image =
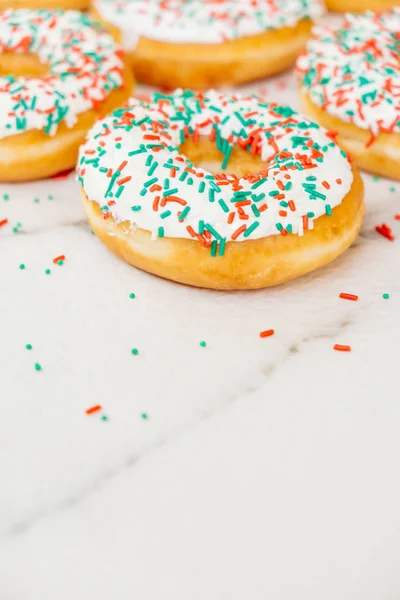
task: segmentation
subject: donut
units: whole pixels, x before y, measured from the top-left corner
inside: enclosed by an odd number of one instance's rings
[[[178,90],[171,95],[156,93],[148,101],[133,99],[130,106],[118,110],[95,125],[81,149],[77,172],[87,217],[93,230],[109,249],[129,263],[143,270],[177,282],[213,289],[255,289],[279,284],[325,265],[347,249],[357,236],[363,217],[363,185],[357,170],[350,165],[345,153],[335,144],[330,133],[288,107],[265,103],[256,97],[228,96],[212,91],[204,93]]]
[[[280,72],[293,65],[299,51],[304,47],[312,26],[311,17],[320,11],[316,0],[212,0],[100,0],[93,0],[94,15],[110,29],[117,41],[122,42],[132,61],[135,74],[142,82],[167,89],[184,88],[201,89],[243,83]]]
[[[336,12],[363,12],[368,10],[381,12],[389,10],[394,7],[400,6],[400,0],[325,0],[326,5],[329,10]]]
[[[99,116],[103,116],[126,102],[132,92],[133,78],[129,66],[125,66],[122,53],[110,35],[89,17],[77,11],[54,11],[21,9],[16,11],[8,10],[0,14],[0,181],[20,181],[47,177],[75,166],[80,145],[84,140],[87,132]]]
[[[71,10],[85,10],[89,8],[90,0],[0,0],[0,11],[4,11],[10,9],[41,9],[52,10],[56,9]]]
[[[376,174],[400,180],[400,8],[380,14],[369,12],[359,15],[347,15],[341,29],[315,28],[313,37],[308,43],[305,53],[298,59],[297,66],[299,78],[302,109],[324,127],[338,132],[337,142],[353,156],[359,167]]]

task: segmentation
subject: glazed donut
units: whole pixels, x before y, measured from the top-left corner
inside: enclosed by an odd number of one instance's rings
[[[400,9],[395,9],[390,13],[375,14],[370,12],[359,15],[347,15],[342,29],[316,28],[304,54],[298,60],[297,67],[299,75],[301,100],[304,111],[326,128],[338,131],[337,142],[353,156],[359,167],[379,175],[400,179]]]
[[[196,94],[179,90],[172,95],[155,93],[149,102],[133,100],[128,108],[121,109],[95,125],[81,151],[77,170],[88,220],[95,233],[110,249],[129,263],[153,274],[185,284],[216,289],[252,289],[276,285],[325,265],[347,249],[357,236],[363,216],[363,185],[357,171],[351,167],[345,154],[319,126],[287,107],[264,103],[255,97],[225,96],[213,91]]]
[[[326,5],[329,10],[336,12],[363,12],[368,10],[380,12],[389,10],[394,7],[400,6],[400,0],[325,0]]]
[[[95,120],[126,102],[132,90],[133,79],[129,67],[124,66],[122,52],[109,34],[88,17],[77,11],[33,11],[23,9],[0,13],[0,181],[18,181],[43,178],[75,166],[79,147]]]
[[[319,11],[318,0],[215,0],[105,0],[93,0],[94,15],[109,28],[116,40],[123,43],[125,49],[131,58],[136,76],[145,83],[169,89],[180,87],[198,89],[237,84],[278,73],[293,65],[298,52],[304,47],[312,26],[311,16]]]

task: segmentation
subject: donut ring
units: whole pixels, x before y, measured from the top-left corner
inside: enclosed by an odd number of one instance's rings
[[[133,80],[129,67],[125,66],[120,51],[110,35],[86,16],[76,11],[43,11],[18,10],[0,13],[0,181],[20,181],[43,178],[75,166],[79,147],[95,120],[126,102],[132,90]]]
[[[95,125],[81,151],[77,170],[88,220],[95,233],[110,249],[129,263],[151,273],[186,284],[215,289],[252,289],[276,285],[325,265],[339,255],[353,242],[359,231],[364,210],[362,181],[356,170],[351,168],[345,154],[319,126],[286,107],[265,103],[254,97],[224,96],[212,91],[198,95],[178,90],[172,95],[154,94],[149,103],[133,99],[130,107],[121,109]]]
[[[312,27],[311,16],[316,13],[316,0],[262,0],[188,0],[184,2],[173,0],[94,0],[93,8],[95,17],[109,28],[115,39],[123,45],[132,62],[135,74],[142,82],[167,89],[183,88],[200,89],[239,84],[278,73],[292,66],[300,50],[304,48]]]
[[[336,12],[363,12],[369,10],[379,12],[386,11],[392,9],[393,7],[400,6],[400,0],[325,0],[328,10]]]
[[[378,14],[347,15],[342,29],[315,28],[314,37],[308,42],[306,52],[298,59],[297,68],[299,75],[302,109],[323,126],[338,131],[337,142],[353,156],[359,167],[370,172],[400,180],[400,42],[399,38],[400,24],[400,9],[395,9],[391,12]]]

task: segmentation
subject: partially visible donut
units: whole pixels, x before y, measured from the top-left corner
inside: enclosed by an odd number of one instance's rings
[[[329,10],[336,12],[363,12],[369,10],[380,12],[389,10],[396,6],[400,6],[400,0],[325,0],[326,5]]]
[[[196,94],[178,91],[171,95],[156,93],[149,102],[133,100],[130,107],[118,110],[95,125],[80,153],[78,173],[89,223],[97,235],[110,249],[129,263],[159,276],[196,286],[220,289],[249,289],[276,285],[325,265],[344,251],[357,237],[363,214],[363,186],[357,171],[351,167],[344,152],[334,142],[331,135],[316,124],[287,107],[265,103],[254,97],[227,96],[212,92]]]
[[[138,78],[145,83],[169,89],[180,87],[199,89],[243,83],[280,72],[293,65],[299,51],[303,48],[311,30],[313,15],[320,11],[319,0],[214,0],[104,0],[93,0],[94,15],[108,27],[118,41],[122,42],[133,63],[134,71]]]
[[[79,147],[97,117],[106,114],[124,103],[131,93],[133,84],[131,71],[124,63],[122,52],[108,33],[86,15],[76,11],[17,10],[0,13],[0,181],[18,181],[42,178],[75,166]]]
[[[23,9],[30,9],[34,10],[39,9],[54,10],[58,9],[67,10],[87,10],[90,4],[90,0],[0,0],[0,11]]]
[[[306,52],[298,59],[297,66],[299,77],[302,106],[304,111],[325,127],[338,131],[338,143],[353,156],[358,166],[370,172],[400,180],[400,8],[390,12],[377,14],[369,12],[359,15],[347,15],[341,29],[315,28],[313,38],[308,42]]]

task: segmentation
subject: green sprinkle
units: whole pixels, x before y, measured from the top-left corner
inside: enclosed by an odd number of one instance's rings
[[[331,216],[332,214],[332,210],[330,205],[328,203],[325,207],[325,211],[326,215]]]
[[[132,299],[136,298],[135,297],[135,293],[130,293],[129,297]]]
[[[22,262],[19,266],[20,269],[23,270],[25,269],[25,264],[22,264]]]
[[[163,227],[159,227],[158,230],[158,236],[159,238],[163,238],[164,236],[164,229]]]
[[[30,344],[26,344],[26,346],[25,346],[27,350],[30,350],[34,347]]]
[[[131,207],[131,210],[134,211],[140,211],[142,207],[139,205],[135,205]]]
[[[259,223],[260,222],[256,221],[246,229],[243,234],[244,237],[248,237],[259,225]]]
[[[384,299],[389,299],[390,297],[391,296],[387,293],[384,293],[383,296]]]
[[[4,201],[8,201],[9,199],[9,195],[7,194],[3,194],[3,197]]]
[[[179,221],[183,221],[189,212],[190,211],[190,207],[188,206],[186,206],[183,210],[178,218]]]
[[[392,192],[392,193],[396,192],[396,188],[393,186],[389,188],[390,192]]]
[[[105,415],[102,415],[101,418],[102,421],[107,421],[108,419],[109,418]]]
[[[131,352],[133,355],[137,355],[138,353],[138,349],[136,348],[132,348]]]
[[[200,341],[200,346],[202,347],[206,347],[206,342],[204,341]]]
[[[39,363],[35,363],[34,367],[36,371],[41,371],[42,369],[41,365]]]
[[[45,271],[45,275],[46,273],[47,275],[51,273],[51,270],[50,269],[46,269]]]
[[[143,420],[147,420],[149,418],[147,413],[143,413],[142,412],[141,417]]]
[[[64,262],[63,260],[59,260],[58,262],[57,260],[57,264],[60,266],[61,266],[65,263]]]
[[[48,195],[48,200],[53,200],[54,196],[53,198],[53,195]]]

